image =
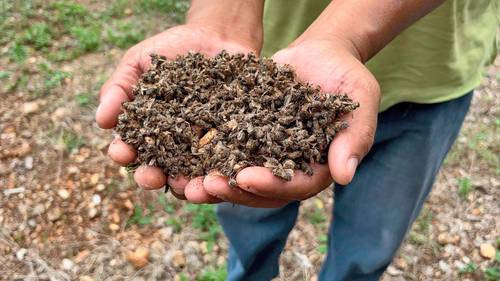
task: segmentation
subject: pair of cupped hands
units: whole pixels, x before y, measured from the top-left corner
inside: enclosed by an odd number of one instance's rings
[[[146,189],[158,189],[168,184],[173,195],[193,203],[210,203],[229,202],[254,207],[272,208],[283,206],[292,201],[307,199],[317,194],[335,182],[342,185],[348,184],[352,179],[358,165],[373,144],[380,93],[378,83],[349,45],[339,40],[301,40],[274,54],[273,60],[279,64],[288,64],[294,68],[300,80],[321,86],[323,92],[344,93],[361,104],[358,109],[345,117],[350,126],[338,134],[331,143],[328,153],[328,164],[313,164],[314,175],[309,176],[300,171],[295,171],[292,181],[285,181],[273,175],[269,169],[264,167],[248,167],[239,172],[236,177],[237,187],[228,186],[228,179],[219,175],[211,174],[191,179],[180,176],[175,178],[167,177],[160,168],[149,166],[141,166],[134,172],[134,178],[138,185]],[[112,75],[102,87],[99,94],[100,102],[96,114],[96,121],[101,128],[110,129],[116,125],[121,111],[121,104],[133,99],[132,90],[143,72],[147,71],[150,64],[150,53],[157,53],[171,59],[193,50],[212,57],[223,50],[233,53],[258,53],[258,51],[237,40],[233,40],[203,26],[187,24],[174,27],[141,42],[128,50]],[[133,162],[138,155],[134,149],[116,137],[110,144],[108,152],[110,158],[120,165],[125,166]]]

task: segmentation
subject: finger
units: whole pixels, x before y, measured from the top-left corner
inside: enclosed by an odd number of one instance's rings
[[[187,200],[187,199],[184,194],[185,193],[181,193],[181,194],[176,192],[175,190],[171,189],[170,188],[170,193],[175,197],[180,200]]]
[[[138,185],[147,190],[156,189],[162,188],[166,184],[167,180],[166,176],[161,169],[157,167],[151,166],[142,165],[135,171],[134,175],[134,179]]]
[[[364,87],[364,90],[355,91],[350,95],[352,99],[358,101],[360,105],[359,108],[345,117],[350,126],[338,133],[333,140],[329,148],[328,157],[328,161],[331,174],[335,182],[340,184],[345,185],[351,182],[357,167],[361,160],[368,152],[374,141],[377,119],[379,101],[378,103],[379,92],[378,85]]]
[[[189,181],[188,179],[182,176],[176,176],[175,178],[173,177],[169,177],[167,181],[167,182],[170,187],[171,193],[176,197],[182,200],[186,200],[186,198],[184,194],[185,188]]]
[[[206,192],[203,186],[203,178],[205,177],[198,177],[189,181],[185,188],[184,193],[184,194],[188,201],[192,203],[217,203],[222,202],[224,201],[211,195]]]
[[[111,143],[108,148],[108,154],[111,159],[118,164],[122,166],[125,166],[129,164],[135,160],[137,156],[135,149],[131,146],[122,141],[119,137],[116,137]]]
[[[237,174],[236,181],[240,187],[254,194],[269,198],[277,198],[287,200],[304,200],[316,194],[331,184],[332,180],[330,174],[328,166],[324,165],[313,164],[314,173],[311,177],[301,171],[296,170],[291,181],[286,181],[278,177],[273,175],[270,169],[263,167],[249,167],[244,169]]]
[[[238,187],[233,187],[229,186],[227,178],[221,176],[215,175],[209,175],[204,178],[203,185],[207,193],[208,193],[227,202],[230,202],[251,207],[268,208],[275,208],[280,207],[285,205],[290,202],[286,200],[267,198],[253,194],[242,189]]]
[[[123,102],[128,101],[132,99],[132,91],[133,87],[137,82],[142,72],[140,61],[141,57],[134,52],[129,51],[122,59],[115,71],[102,87],[99,94],[100,102],[96,112],[96,121],[101,128],[108,129],[113,127],[117,124],[119,115],[122,111],[121,106]]]
[[[101,101],[96,111],[96,121],[99,126],[104,129],[108,129],[112,128],[116,125],[118,121],[118,117],[122,112],[122,104],[127,101],[129,101],[129,96],[120,89],[116,88],[112,88],[108,93],[101,98]]]

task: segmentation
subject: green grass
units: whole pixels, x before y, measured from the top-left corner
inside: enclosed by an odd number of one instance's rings
[[[186,0],[138,0],[138,8],[146,12],[151,12],[153,11],[159,13],[167,13],[178,22],[182,21],[189,7],[189,2]]]
[[[76,103],[81,107],[87,107],[95,104],[95,99],[94,95],[87,92],[83,93],[76,94],[74,98]]]
[[[324,210],[321,210],[317,208],[315,208],[313,212],[308,213],[307,217],[310,223],[316,225],[322,224],[322,223],[326,222],[326,216]]]
[[[34,48],[39,50],[48,47],[52,44],[53,38],[50,31],[49,25],[46,23],[35,23],[29,27],[26,31],[24,36],[25,42],[34,46]]]
[[[459,274],[467,274],[476,272],[479,268],[479,266],[473,262],[471,262],[469,263],[463,267],[459,269]]]
[[[145,27],[140,23],[146,18],[155,17],[159,14],[168,15],[180,22],[189,7],[188,1],[166,0],[140,0],[130,1],[120,0],[114,1],[101,10],[93,6],[88,7],[75,1],[66,0],[52,1],[48,3],[24,0],[0,4],[1,13],[0,14],[0,45],[11,44],[8,55],[12,62],[21,63],[27,58],[29,47],[51,61],[57,62],[73,60],[86,53],[101,51],[105,44],[106,49],[117,47],[123,49],[128,48],[145,38]],[[65,40],[63,44],[59,40],[63,38],[73,38],[73,43],[69,43]],[[131,10],[131,14],[125,13],[126,8]]]
[[[62,24],[67,30],[73,27],[80,26],[83,24],[88,24],[92,17],[90,13],[87,8],[81,5],[74,3],[74,1],[57,1],[51,5],[53,15],[57,23]]]
[[[424,207],[420,215],[417,219],[414,225],[409,234],[409,240],[412,244],[419,245],[423,245],[429,242],[428,236],[430,231],[431,222],[435,214],[429,209]]]
[[[180,233],[178,232],[182,231],[182,227],[184,222],[182,220],[175,217],[171,217],[166,220],[165,224],[171,227],[175,233]]]
[[[207,242],[207,247],[209,251],[211,251],[218,238],[218,236],[221,231],[220,227],[217,221],[215,210],[213,205],[205,204],[187,204],[185,206],[185,210],[193,215],[191,223],[192,227],[196,229],[200,230],[199,239]]]
[[[71,76],[72,75],[68,72],[56,70],[46,74],[44,80],[44,88],[47,90],[51,90],[62,85],[64,79]]]
[[[140,26],[134,26],[133,23],[125,21],[117,21],[111,28],[107,30],[107,34],[106,41],[112,45],[122,49],[125,49],[134,45],[144,39],[144,32]]]
[[[180,273],[179,276],[180,281],[189,281],[188,277],[183,273]]]
[[[151,17],[165,17],[166,24],[171,19],[181,23],[188,8],[189,4],[187,0],[117,0],[105,5],[92,5],[81,4],[77,1],[65,0],[45,1],[21,0],[17,1],[3,1],[0,5],[0,46],[7,49],[7,58],[15,64],[9,66],[7,70],[19,78],[1,86],[2,91],[10,92],[20,88],[24,88],[29,81],[33,81],[32,66],[25,65],[28,57],[34,57],[47,64],[60,63],[74,60],[85,54],[95,52],[102,52],[114,48],[126,49],[145,39],[149,28],[148,23]],[[58,70],[41,69],[42,81],[39,88],[26,91],[45,94],[61,86],[64,78],[69,77],[69,73]],[[90,105],[90,100],[85,96],[77,96],[76,101],[82,106]],[[18,74],[26,69],[31,69],[27,77]]]
[[[495,134],[495,130],[491,130],[491,128],[485,128],[469,138],[468,144],[468,148],[478,153],[480,157],[490,164],[494,165],[498,165],[499,161],[498,155],[494,153],[488,145],[488,140],[492,134]]]
[[[16,42],[12,44],[12,45],[9,49],[8,53],[9,59],[13,62],[18,63],[22,63],[26,60],[27,56],[27,50],[25,46],[17,42]]]
[[[7,71],[0,71],[0,80],[7,79],[11,76],[11,73]]]
[[[62,135],[61,138],[61,142],[63,145],[66,151],[70,153],[75,150],[81,147],[85,144],[85,140],[80,136],[69,130],[64,130]]]
[[[461,133],[461,135],[466,137],[466,142],[458,142],[455,144],[445,160],[445,165],[457,166],[462,165],[470,165],[471,158],[476,160],[472,163],[476,166],[480,165],[480,166],[488,169],[493,173],[499,175],[500,173],[500,160],[499,156],[496,152],[498,149],[498,130],[500,127],[500,121],[498,117],[491,116],[491,120],[490,122],[478,124],[477,126],[464,128]]]
[[[2,90],[7,93],[12,92],[18,88],[25,88],[29,81],[29,76],[25,74],[25,71],[22,71],[22,75],[20,77],[16,79],[12,79],[6,83],[1,86],[3,86]],[[10,77],[12,73],[9,72],[9,77]],[[4,79],[8,78],[6,77],[2,78]]]
[[[485,270],[485,274],[486,280],[491,281],[499,281],[500,279],[500,267],[490,267]]]
[[[74,39],[75,38],[78,44],[79,51],[83,54],[83,53],[96,51],[99,48],[101,40],[101,32],[98,26],[84,27],[77,26],[70,28],[70,32]]]
[[[474,189],[470,179],[468,177],[464,177],[458,180],[458,194],[461,199],[466,199],[468,194]]]
[[[320,254],[326,254],[328,247],[327,242],[328,244],[328,237],[325,235],[320,235],[318,239],[319,240],[319,244],[317,249]]]
[[[196,277],[196,281],[222,281],[226,280],[227,276],[227,270],[225,264],[224,266],[220,266],[215,268],[211,267],[204,269],[202,273],[198,276]]]
[[[172,202],[168,202],[167,199],[166,195],[163,193],[157,197],[157,201],[162,208],[166,213],[171,214],[175,213],[175,206]]]
[[[39,73],[43,76],[43,86],[40,90],[45,94],[49,94],[53,90],[58,87],[62,86],[64,79],[70,77],[71,73],[64,71],[54,69],[46,63],[40,63],[38,66]]]
[[[130,5],[129,0],[114,0],[110,5],[103,13],[101,16],[104,18],[120,18],[125,16],[125,9],[127,9]]]
[[[135,205],[134,207],[134,211],[132,215],[128,220],[126,224],[127,227],[131,225],[137,225],[141,226],[150,224],[153,222],[154,218],[154,206],[150,203],[148,204],[147,205],[147,211],[143,210],[143,208],[139,205]]]

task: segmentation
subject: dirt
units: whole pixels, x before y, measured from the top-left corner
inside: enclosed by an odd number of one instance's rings
[[[239,171],[248,166],[264,166],[272,169],[273,174],[285,180],[291,180],[296,168],[310,175],[313,173],[310,163],[327,163],[327,148],[337,132],[348,126],[343,117],[360,106],[345,95],[320,92],[320,88],[298,81],[294,72],[289,66],[279,66],[270,59],[240,54],[231,55],[224,51],[212,58],[206,57],[199,53],[190,53],[172,60],[152,54],[152,66],[141,78],[134,90],[134,100],[123,104],[124,112],[120,117],[116,130],[125,142],[135,147],[138,152],[138,164],[154,165],[164,169],[165,173],[174,177],[181,175],[193,177],[216,172],[233,179]]]
[[[44,84],[43,73],[35,66],[46,61],[43,55],[34,51],[28,53],[26,74],[7,58],[10,45],[0,47],[0,63],[5,71],[12,72],[11,79],[2,80],[2,86],[28,75],[29,83],[7,93],[0,88],[0,210],[0,280],[142,280],[194,280],[204,272],[214,268],[224,268],[228,242],[221,233],[212,241],[207,239],[207,232],[195,227],[200,211],[168,194],[147,192],[137,187],[125,169],[119,169],[106,155],[107,146],[113,139],[109,131],[97,129],[94,118],[99,83],[111,75],[125,50],[110,48],[98,53],[88,54],[71,61],[51,64],[54,68],[72,73],[60,86],[49,93],[36,93],[35,86]],[[500,151],[500,57],[485,74],[482,85],[476,90],[472,106],[459,136],[443,167],[421,214],[382,280],[386,281],[423,280],[488,280],[486,271],[499,267],[498,261],[481,255],[482,244],[494,246],[499,254],[500,220],[500,189],[498,156]],[[280,261],[280,276],[276,280],[315,280],[324,259],[325,234],[328,230],[333,202],[332,190],[328,189],[315,197],[302,202],[297,224],[290,235]],[[166,29],[170,25],[167,15],[140,15],[134,11],[127,19],[135,26],[146,26],[146,37]],[[130,253],[140,254],[149,262],[139,270],[127,259]],[[470,179],[470,191],[462,197],[458,194],[466,179]],[[78,98],[85,93],[90,93],[92,102],[82,105]],[[77,1],[83,3],[103,5],[108,11],[111,2]],[[44,9],[34,9],[35,16],[42,16]]]

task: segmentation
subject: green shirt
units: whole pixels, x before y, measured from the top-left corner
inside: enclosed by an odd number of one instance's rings
[[[401,102],[434,103],[446,101],[462,96],[479,85],[481,80],[483,67],[492,61],[496,55],[496,47],[495,38],[499,15],[496,0],[449,0],[404,31],[366,64],[380,83],[382,92],[381,111]],[[264,43],[263,56],[269,56],[278,50],[285,47],[301,34],[314,20],[328,4],[330,0],[268,0],[265,7],[264,22]]]

